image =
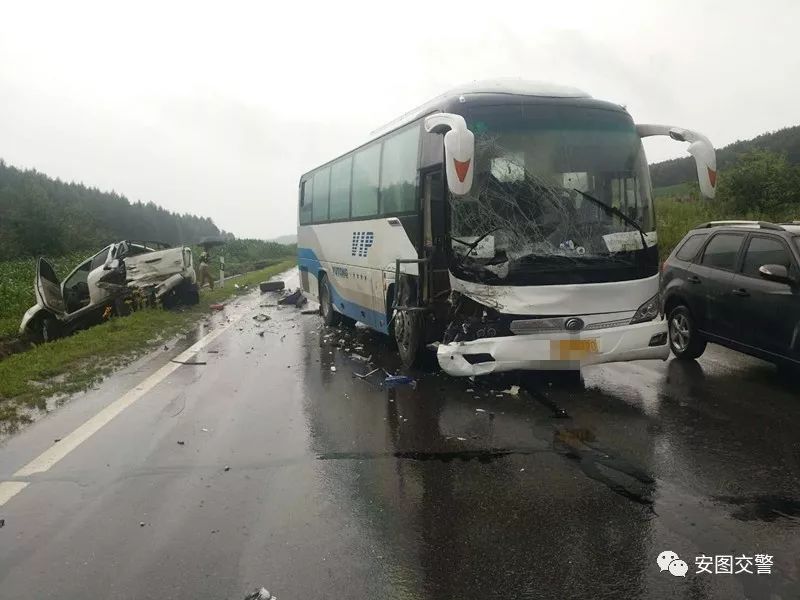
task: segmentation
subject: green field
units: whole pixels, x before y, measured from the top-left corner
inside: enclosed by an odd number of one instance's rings
[[[697,197],[697,185],[688,182],[656,188],[653,189],[653,197],[656,199],[682,197],[687,197],[693,194]]]
[[[673,198],[663,198],[655,201],[659,247],[660,254],[662,259],[666,258],[687,232],[693,227],[704,222],[722,218],[713,204],[704,200],[683,201]]]
[[[23,313],[36,302],[33,288],[36,269],[36,261],[33,257],[0,262],[0,338],[16,335]],[[81,260],[91,255],[91,250],[74,252],[51,260],[59,277],[63,279]]]
[[[14,428],[24,417],[20,409],[24,407],[43,408],[46,399],[55,395],[64,395],[87,388],[97,382],[119,365],[128,363],[134,358],[184,330],[200,317],[208,314],[210,303],[223,301],[230,296],[246,293],[244,285],[252,286],[297,264],[295,259],[283,261],[261,270],[243,275],[235,280],[241,289],[233,288],[233,281],[221,289],[201,291],[201,301],[197,306],[180,311],[168,311],[155,308],[140,310],[127,317],[113,318],[104,323],[50,343],[38,345],[27,351],[11,355],[0,362],[0,430]]]

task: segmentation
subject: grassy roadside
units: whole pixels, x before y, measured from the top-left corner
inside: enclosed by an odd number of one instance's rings
[[[27,407],[44,408],[47,399],[86,389],[99,381],[115,368],[127,363],[187,328],[199,318],[209,313],[209,305],[252,290],[252,286],[293,266],[296,260],[291,259],[238,277],[221,289],[202,291],[199,305],[180,311],[169,311],[158,309],[145,309],[123,318],[113,318],[107,322],[51,343],[36,346],[28,351],[13,355],[0,362],[0,430],[12,428],[25,419],[20,409]],[[249,284],[250,290],[234,289],[234,283],[242,287]]]

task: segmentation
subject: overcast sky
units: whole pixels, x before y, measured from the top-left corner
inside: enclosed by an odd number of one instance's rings
[[[626,104],[636,121],[677,125],[701,130],[718,146],[799,122],[800,57],[796,27],[800,20],[800,1],[639,2],[489,2],[389,2],[170,2],[4,2],[0,22],[0,155],[7,163],[124,194],[131,200],[153,201],[172,210],[210,216],[218,226],[241,237],[267,238],[295,231],[297,182],[301,173],[361,143],[372,130],[450,87],[476,79],[515,77],[574,85],[599,98]],[[651,162],[684,154],[683,145],[667,140],[648,140],[645,145]]]

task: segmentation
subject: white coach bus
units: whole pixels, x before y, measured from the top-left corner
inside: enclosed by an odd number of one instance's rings
[[[413,365],[427,348],[435,348],[440,366],[451,375],[475,375],[519,369],[579,369],[582,365],[640,359],[664,359],[668,356],[667,327],[660,312],[658,247],[649,170],[640,137],[663,134],[685,143],[696,160],[701,192],[713,197],[716,180],[715,152],[708,139],[697,132],[670,126],[636,124],[623,106],[599,100],[573,88],[504,80],[476,83],[448,92],[393,122],[361,146],[301,176],[299,189],[298,260],[303,290],[320,302],[326,324],[359,322],[395,338],[404,365]]]

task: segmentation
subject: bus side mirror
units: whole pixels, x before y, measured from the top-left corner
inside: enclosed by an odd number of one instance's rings
[[[445,130],[444,141],[446,178],[450,192],[455,196],[463,196],[469,193],[472,186],[474,167],[474,134],[468,129],[463,116],[449,113],[439,113],[427,117],[424,122],[426,131],[439,133]]]
[[[642,124],[636,126],[637,132],[641,138],[656,135],[665,135],[677,141],[686,142],[690,144],[687,150],[695,159],[699,184],[701,192],[705,197],[712,199],[715,197],[717,174],[715,152],[714,148],[709,139],[699,132],[672,126]]]

